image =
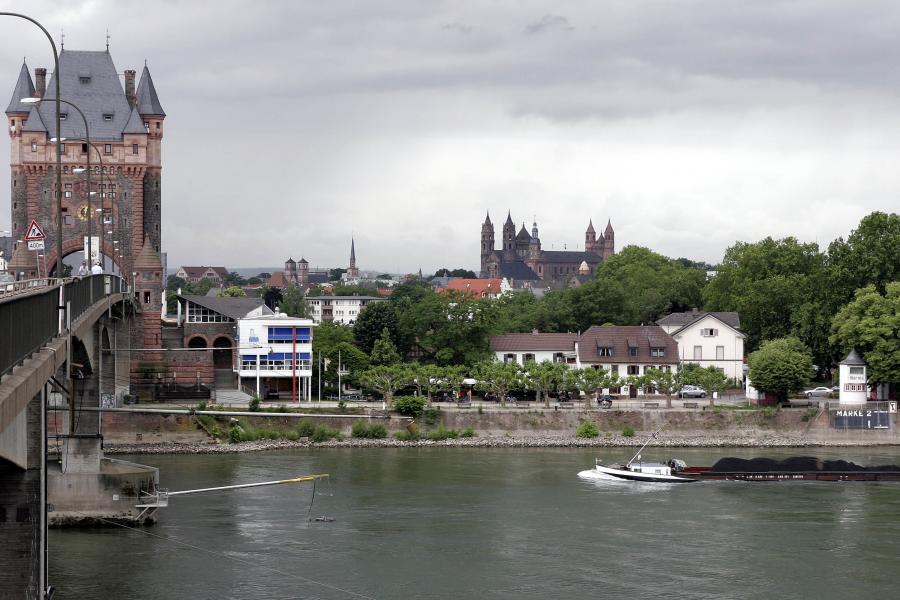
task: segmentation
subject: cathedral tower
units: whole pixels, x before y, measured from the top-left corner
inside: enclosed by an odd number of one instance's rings
[[[346,272],[346,277],[349,279],[355,279],[359,277],[359,271],[356,266],[355,247],[355,240],[351,237],[351,244],[349,264],[348,268]]]
[[[584,246],[585,252],[595,252],[596,237],[596,233],[591,220],[589,220],[589,224],[587,229],[585,233],[585,242]]]
[[[614,231],[611,225],[611,221],[609,219],[603,235],[603,250],[602,255],[605,260],[612,256],[615,252],[614,235]]]
[[[487,212],[486,218],[481,228],[481,269],[482,277],[486,277],[487,269],[487,263],[494,251],[495,237],[495,229]]]

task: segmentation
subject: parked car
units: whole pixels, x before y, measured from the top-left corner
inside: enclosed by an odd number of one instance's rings
[[[832,389],[828,387],[820,386],[815,388],[808,390],[803,391],[803,395],[808,398],[815,397],[827,397],[832,391]]]
[[[707,392],[702,388],[698,386],[690,385],[684,385],[678,394],[680,398],[704,398],[707,396]]]
[[[838,385],[836,385],[831,387],[831,392],[834,393],[839,393],[840,391],[840,386]]]

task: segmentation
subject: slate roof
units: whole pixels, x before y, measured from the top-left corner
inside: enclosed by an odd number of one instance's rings
[[[524,222],[521,228],[516,237],[516,241],[531,241],[531,236],[527,231],[525,227]]]
[[[543,251],[543,260],[547,263],[578,263],[585,261],[591,264],[597,264],[603,261],[602,256],[590,252],[582,251],[557,251],[551,250],[549,251]]]
[[[202,296],[192,295],[181,295],[180,298],[199,305],[236,320],[245,317],[251,312],[262,306],[264,314],[275,314],[266,306],[261,298],[237,297]]]
[[[529,267],[522,261],[513,261],[511,262],[504,262],[500,263],[500,275],[508,279],[512,279],[520,281],[539,280],[539,276]]]
[[[23,62],[17,82],[8,106],[5,113],[18,112],[29,112],[33,105],[23,104],[19,101],[23,98],[33,97],[35,89],[28,69],[27,65]]]
[[[329,283],[329,274],[321,272],[310,272],[308,276],[308,281],[310,285],[314,284]]]
[[[568,352],[574,351],[576,341],[579,336],[575,333],[547,333],[534,332],[530,333],[522,333],[498,335],[490,337],[490,350],[494,352],[512,352],[545,351]]]
[[[108,51],[83,51],[63,50],[59,56],[59,69],[62,74],[60,81],[62,98],[76,104],[84,113],[88,121],[92,141],[119,140],[131,114],[131,108],[128,103],[117,71]],[[41,117],[52,137],[56,137],[55,124],[55,84],[57,73],[53,73],[48,81],[43,101],[39,106]],[[79,138],[85,136],[83,121],[76,110],[63,104],[61,110],[67,113],[67,118],[61,123],[62,137]],[[104,120],[103,114],[112,114],[112,120]],[[90,78],[88,83],[80,83],[83,77]]]
[[[689,311],[691,312],[672,313],[656,321],[657,324],[663,326],[673,326],[681,328],[694,322],[708,315],[712,316],[732,327],[736,329],[740,329],[740,322],[738,312],[720,312],[698,311]]]
[[[844,359],[839,363],[840,365],[861,366],[865,366],[865,362],[863,360],[856,351],[855,349],[852,349]]]
[[[145,64],[136,92],[136,103],[138,111],[142,115],[166,116],[159,101],[148,67]]]
[[[677,364],[679,359],[677,342],[659,326],[625,326],[603,327],[594,325],[582,334],[579,346],[579,359],[584,363],[633,364]],[[650,348],[665,348],[665,355],[661,357],[650,356]],[[598,351],[601,347],[613,349],[613,356],[600,356]],[[629,347],[637,347],[637,356],[630,356]]]
[[[143,123],[143,120],[140,116],[136,108],[133,108],[122,134],[142,134],[147,133]]]
[[[42,119],[37,107],[38,106],[32,106],[28,117],[23,125],[23,132],[42,132],[46,133],[48,130]]]

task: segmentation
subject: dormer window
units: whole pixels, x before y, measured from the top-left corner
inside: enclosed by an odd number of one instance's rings
[[[665,355],[665,347],[652,347],[650,352],[650,356],[653,357],[664,357]]]
[[[104,121],[112,121],[114,116],[113,113],[103,113],[103,117]]]
[[[605,357],[610,357],[614,355],[614,348],[606,346],[598,346],[598,356]]]
[[[79,78],[79,82],[82,84],[87,85],[85,84],[90,84],[91,80],[91,76],[87,75],[80,75]]]
[[[59,115],[60,120],[63,121],[67,119],[67,113],[61,112]]]

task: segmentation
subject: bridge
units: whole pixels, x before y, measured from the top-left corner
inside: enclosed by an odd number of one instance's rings
[[[42,598],[46,588],[47,518],[48,486],[53,486],[51,469],[59,473],[99,473],[101,460],[99,416],[81,417],[74,406],[98,407],[102,392],[115,393],[117,372],[124,370],[123,381],[127,382],[128,358],[119,359],[113,350],[118,342],[128,349],[129,321],[137,310],[124,278],[107,274],[75,279],[49,279],[18,282],[10,289],[0,288],[0,537],[4,542],[0,550],[0,598]],[[65,431],[48,432],[47,410],[52,402],[69,404]],[[47,466],[47,447],[49,439],[57,440],[66,464]]]

